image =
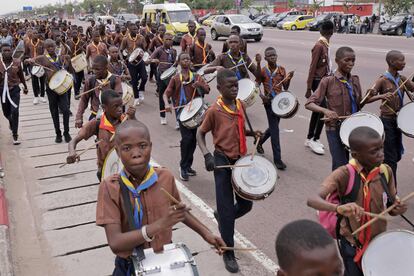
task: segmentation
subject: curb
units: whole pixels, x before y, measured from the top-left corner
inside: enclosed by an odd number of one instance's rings
[[[9,230],[9,222],[7,204],[7,200],[5,194],[4,184],[4,180],[0,178],[0,265],[0,275],[5,276],[12,276],[14,275],[12,266],[11,255],[10,241]]]

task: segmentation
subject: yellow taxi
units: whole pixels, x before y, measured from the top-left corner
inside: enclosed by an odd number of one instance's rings
[[[287,21],[283,24],[283,29],[288,30],[306,29],[307,24],[315,20],[315,19],[313,16],[309,15],[298,15],[291,20]]]
[[[212,24],[214,20],[217,16],[218,15],[212,15],[207,18],[208,19],[203,20],[202,25],[206,26],[211,27]]]

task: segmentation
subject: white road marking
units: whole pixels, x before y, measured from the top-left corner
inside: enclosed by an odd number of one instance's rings
[[[192,192],[179,181],[175,178],[176,185],[180,193],[181,193],[188,198],[190,202],[194,205],[201,211],[209,218],[211,219],[217,224],[216,220],[214,218],[213,209],[206,203],[200,198]],[[265,253],[260,250],[250,251],[249,254],[264,267],[272,273],[276,273],[279,268],[279,266],[268,257]],[[245,247],[254,248],[258,248],[239,232],[235,229],[235,242]],[[161,166],[157,162],[151,159],[151,163],[155,166]]]

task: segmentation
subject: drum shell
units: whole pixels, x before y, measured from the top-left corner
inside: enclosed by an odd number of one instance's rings
[[[31,72],[31,74],[39,78],[43,77],[45,73],[45,69],[43,67],[39,66],[33,66]]]
[[[175,67],[171,67],[165,71],[160,75],[160,80],[163,81],[167,81],[167,80],[169,81],[173,75],[177,72],[177,68]],[[172,69],[170,68],[174,68],[175,69]]]
[[[245,105],[247,109],[247,107],[251,107],[256,101],[257,97],[259,94],[259,90],[255,83],[249,79],[242,79],[240,80],[239,81],[239,90],[237,98],[241,100]],[[248,91],[248,96],[244,98],[240,97],[245,95],[243,94],[245,93],[241,93],[241,89],[250,89],[250,91]]]
[[[123,105],[125,105],[132,104],[132,103],[134,99],[134,95],[132,87],[127,83],[126,82],[122,82],[122,90],[123,92],[122,97]]]
[[[108,176],[113,174],[118,173],[122,170],[123,165],[114,148],[108,152],[106,157],[105,158],[104,163],[102,167],[102,172],[101,179],[103,179]]]
[[[88,63],[87,65],[86,55],[83,53],[76,56],[71,59],[72,66],[74,69],[76,73],[80,72],[87,68]]]
[[[405,125],[407,125],[407,123],[402,124],[404,119],[410,120],[408,124],[411,125],[411,119],[413,118],[412,115],[414,115],[414,112],[412,112],[411,116],[406,117],[408,118],[403,118],[402,115],[405,114],[405,110],[414,111],[414,109],[410,109],[413,108],[414,108],[414,102],[410,102],[410,103],[405,104],[401,109],[397,117],[397,123],[398,127],[404,135],[405,135],[411,138],[414,138],[414,133],[409,132],[409,130],[405,129]]]
[[[49,82],[49,88],[59,95],[62,95],[66,93],[73,85],[73,77],[70,73],[65,70],[59,70],[61,71],[57,71],[51,78]],[[55,76],[57,76],[57,73],[62,71],[65,71],[65,76],[58,86],[56,87],[51,86],[50,84]]]
[[[289,119],[295,116],[298,110],[300,105],[298,100],[296,96],[295,97],[295,104],[291,111],[285,114],[279,114],[275,112],[273,108],[274,102],[274,101],[278,99],[275,97],[272,99],[271,104],[271,108],[273,113],[279,117],[285,119]],[[283,93],[290,93],[293,95],[294,95],[293,93],[286,91]]]
[[[181,121],[182,125],[189,129],[194,129],[201,125],[202,121],[204,120],[205,114],[208,108],[206,104],[202,104],[198,111],[196,112],[194,116],[184,121],[182,121],[181,120],[181,116],[179,116],[180,121]],[[188,104],[187,105],[182,109],[186,109]]]

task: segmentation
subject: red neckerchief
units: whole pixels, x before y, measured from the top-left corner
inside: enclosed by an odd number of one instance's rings
[[[222,100],[222,96],[219,96],[217,100],[217,104],[226,112],[231,115],[236,116],[237,116],[238,122],[239,139],[240,149],[240,155],[244,156],[247,152],[246,138],[245,131],[245,117],[241,101],[238,99],[236,99],[236,112],[232,110],[227,106],[225,104]]]
[[[99,129],[103,129],[108,131],[113,134],[114,132],[115,134],[115,128],[112,124],[106,117],[105,113],[103,113],[100,120]],[[120,118],[120,121],[122,121],[125,116],[123,113]]]
[[[368,176],[366,176],[361,172],[359,173],[363,186],[363,207],[366,212],[370,212],[371,193],[369,188],[369,184],[380,172],[380,167],[376,167],[369,172]],[[361,266],[362,257],[369,244],[371,240],[372,231],[371,226],[369,226],[359,233],[358,239],[362,246],[361,248],[357,248],[355,257],[354,258],[354,262]],[[371,217],[367,215],[363,215],[361,221],[361,226],[371,220]],[[358,165],[354,162],[350,162],[350,163],[358,173]]]

